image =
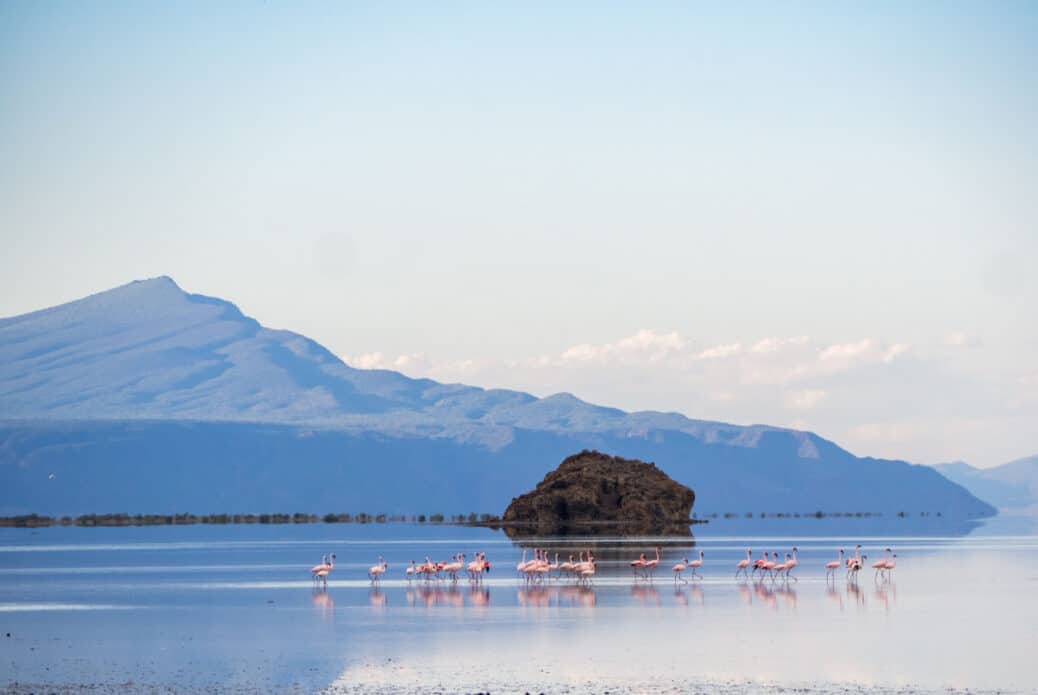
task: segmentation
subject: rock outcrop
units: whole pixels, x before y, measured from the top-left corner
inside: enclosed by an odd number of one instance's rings
[[[504,528],[511,536],[530,535],[597,534],[690,535],[689,519],[695,496],[691,489],[674,481],[653,464],[586,450],[567,458],[533,490],[513,499],[502,518]]]

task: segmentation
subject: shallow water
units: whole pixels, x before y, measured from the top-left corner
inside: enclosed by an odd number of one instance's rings
[[[182,690],[478,690],[763,691],[775,685],[825,691],[854,686],[921,691],[961,688],[1034,692],[1038,683],[1033,654],[1038,653],[1038,535],[997,520],[966,533],[956,527],[943,536],[938,527],[892,534],[888,527],[804,521],[779,525],[761,521],[695,527],[695,539],[544,539],[514,543],[502,533],[484,529],[399,524],[0,530],[0,685],[16,690],[68,686],[118,690],[152,686]],[[601,562],[592,586],[581,587],[566,578],[530,586],[515,575],[525,545],[567,555],[591,547]],[[485,550],[493,566],[483,584],[404,580],[407,562]],[[889,581],[877,581],[870,569],[849,583],[842,570],[829,582],[822,569],[841,546],[851,552],[858,542],[871,563],[888,546],[898,553],[898,567]],[[798,547],[797,581],[734,579],[735,564],[748,548],[784,553]],[[653,582],[634,578],[626,562],[659,543],[663,557]],[[703,580],[675,584],[670,568],[678,559],[704,552]],[[313,588],[308,569],[327,551],[338,556],[327,588]],[[390,565],[385,581],[373,588],[365,571],[382,554]]]

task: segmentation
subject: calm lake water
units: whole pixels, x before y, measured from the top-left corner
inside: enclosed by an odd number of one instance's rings
[[[150,528],[0,530],[0,687],[15,691],[88,689],[102,692],[146,689],[264,691],[586,691],[765,692],[776,686],[835,692],[848,685],[868,690],[937,691],[959,689],[1034,692],[1038,689],[1038,537],[1030,524],[989,523],[970,530],[926,527],[925,532],[803,519],[778,525],[764,521],[696,526],[694,539],[545,539],[515,543],[494,530],[408,524],[154,527]],[[529,587],[514,570],[525,545],[567,554],[591,547],[600,561],[598,575],[588,588],[563,579]],[[486,551],[493,568],[483,584],[407,581],[403,572],[409,562]],[[784,552],[799,547],[798,581],[759,582],[733,578],[736,563],[748,549]],[[871,563],[889,545],[899,558],[891,581],[876,581],[870,568],[849,584],[842,570],[828,583],[823,568],[841,546],[852,552],[858,542]],[[660,544],[664,556],[654,581],[634,580],[626,562]],[[675,585],[670,566],[704,551],[703,580]],[[328,551],[338,558],[326,590],[313,588],[308,571]],[[373,588],[365,572],[382,554],[390,565],[385,580]]]

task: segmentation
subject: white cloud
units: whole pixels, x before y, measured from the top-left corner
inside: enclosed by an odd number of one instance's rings
[[[799,346],[807,344],[810,339],[806,336],[798,336],[800,337],[786,338],[771,337],[762,339],[753,345],[751,352],[759,354],[766,354],[775,352],[787,346]]]
[[[643,329],[632,335],[622,338],[616,342],[597,345],[586,343],[575,345],[567,349],[558,357],[562,363],[572,362],[584,363],[591,362],[601,363],[634,361],[641,362],[658,362],[683,349],[687,343],[677,332],[660,333],[647,329]]]
[[[811,410],[824,400],[827,395],[826,391],[818,389],[811,389],[798,391],[787,394],[785,401],[787,407],[796,410]]]
[[[954,332],[945,336],[943,340],[943,344],[948,347],[967,348],[974,348],[982,346],[982,341],[980,337],[962,332]]]
[[[882,358],[882,362],[889,363],[893,361],[897,356],[902,354],[911,349],[911,346],[907,344],[899,343],[892,345],[883,352]]]
[[[818,358],[823,361],[830,360],[847,360],[856,358],[867,354],[876,349],[876,341],[870,338],[866,338],[856,342],[831,345],[821,351]]]
[[[699,359],[721,359],[740,354],[742,351],[742,345],[738,343],[719,345],[702,351],[695,356]]]
[[[367,353],[352,357],[346,355],[342,360],[351,366],[360,369],[387,369],[391,367],[391,362],[387,360],[384,354],[380,352],[374,352],[372,353]]]

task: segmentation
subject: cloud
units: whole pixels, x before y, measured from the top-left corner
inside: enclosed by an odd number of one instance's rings
[[[753,345],[751,352],[759,354],[766,354],[776,352],[784,347],[806,345],[809,341],[809,337],[805,336],[800,336],[791,338],[779,338],[771,337],[762,339]]]
[[[391,361],[387,360],[385,355],[380,352],[372,352],[354,356],[345,356],[342,360],[349,365],[359,369],[387,369],[391,367]]]
[[[975,348],[982,346],[982,341],[980,337],[967,334],[963,332],[954,332],[945,336],[942,341],[945,346],[963,348]]]
[[[578,344],[567,349],[558,357],[562,363],[575,362],[579,363],[596,362],[601,363],[635,361],[659,362],[671,355],[684,349],[687,343],[677,332],[660,333],[647,329],[642,329],[632,335],[620,339],[615,342],[598,345],[588,343]]]
[[[845,360],[854,359],[866,354],[874,350],[877,342],[870,338],[866,338],[856,342],[831,345],[821,351],[818,358],[823,361],[832,360]]]
[[[865,364],[878,363],[888,364],[911,349],[911,345],[904,343],[896,343],[888,345],[878,339],[870,338],[865,338],[858,341],[831,345],[821,350],[818,355],[818,359],[823,365],[822,372],[831,373],[848,369]]]
[[[731,344],[719,345],[699,352],[695,357],[702,360],[717,359],[721,359],[740,354],[742,351],[742,346],[739,342]]]
[[[827,395],[826,391],[818,389],[810,389],[806,390],[798,391],[787,394],[785,401],[787,408],[798,410],[811,410],[824,400]]]

